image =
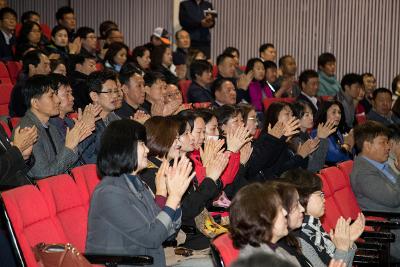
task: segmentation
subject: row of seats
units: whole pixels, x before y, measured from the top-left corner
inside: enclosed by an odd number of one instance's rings
[[[350,180],[350,175],[354,162],[350,160],[339,164],[337,167],[331,167],[322,169],[319,175],[323,183],[323,191],[325,195],[325,214],[321,219],[325,231],[328,232],[335,227],[337,221],[341,216],[355,220],[361,211],[351,187]],[[239,257],[239,250],[235,249],[230,238],[229,234],[223,234],[214,239],[211,246],[214,260],[216,266],[224,267],[228,267]],[[383,235],[367,235],[381,230],[389,230],[376,227],[366,226],[363,237],[367,239],[372,236],[376,239],[381,240],[386,237],[385,241],[390,242],[394,241],[391,234],[386,232],[378,232]],[[368,222],[376,222],[372,225],[377,225],[377,221],[384,224],[387,218],[367,216]],[[370,262],[377,262],[382,263],[383,259],[378,256],[372,257],[366,258]],[[386,244],[385,252],[385,256],[387,256],[389,244]],[[360,257],[356,259],[361,262],[364,258]],[[365,239],[360,239],[359,242],[363,243]]]
[[[37,267],[38,265],[32,252],[32,247],[41,242],[50,243],[71,243],[80,251],[85,251],[85,243],[87,232],[88,213],[90,202],[90,198],[96,186],[100,180],[96,172],[96,166],[92,164],[82,166],[75,168],[71,171],[72,176],[65,174],[55,176],[44,179],[38,181],[37,186],[31,185],[26,185],[7,191],[1,193],[2,200],[4,204],[6,214],[12,226],[12,233],[18,242],[15,247],[28,267]],[[132,255],[134,257],[125,257],[134,261],[136,260],[145,265],[152,262],[152,257],[140,256],[136,257]],[[116,257],[120,260],[124,257]]]

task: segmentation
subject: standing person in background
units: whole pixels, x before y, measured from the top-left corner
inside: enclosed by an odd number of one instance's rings
[[[262,44],[259,49],[259,54],[260,58],[263,62],[266,61],[270,61],[275,62],[277,57],[277,52],[273,44],[269,43],[264,43],[266,44]]]
[[[0,9],[0,60],[5,61],[13,60],[15,55],[12,48],[16,42],[15,34],[15,30],[17,22],[17,13],[12,9],[8,7],[3,7],[5,8]]]
[[[211,35],[209,29],[215,26],[215,21],[216,15],[210,13],[206,14],[205,10],[213,10],[212,5],[210,2],[202,0],[187,0],[180,3],[179,12],[179,20],[181,25],[183,29],[189,32],[191,40],[191,45],[193,48],[197,48],[201,50],[206,54],[207,58],[210,58],[211,46]]]

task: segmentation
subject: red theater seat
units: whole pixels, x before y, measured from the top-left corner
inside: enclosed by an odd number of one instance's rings
[[[295,100],[295,98],[266,98],[263,100],[264,110],[267,110],[272,103],[277,102],[282,102],[293,103]]]
[[[213,257],[214,265],[214,266],[221,267],[228,267],[238,258],[239,254],[239,250],[233,247],[233,244],[229,234],[225,233],[218,236],[212,240],[211,245],[211,249]]]
[[[185,103],[189,102],[188,101],[187,96],[188,88],[189,88],[191,84],[191,80],[182,80],[178,82],[178,86],[182,94],[184,104]]]
[[[338,168],[342,171],[346,179],[347,178],[350,182],[350,175],[352,171],[353,165],[353,160],[347,160],[349,161],[342,162],[338,164]]]
[[[7,61],[6,64],[9,74],[9,76],[11,80],[12,83],[15,84],[22,69],[22,63],[18,61]]]
[[[88,207],[89,205],[90,198],[94,191],[96,186],[100,182],[100,178],[97,174],[96,165],[94,164],[87,164],[89,165],[85,165],[77,167],[71,170],[71,173],[81,193],[84,202],[86,202]]]
[[[11,137],[12,132],[8,125],[8,123],[2,120],[0,120],[0,124],[1,126],[4,130],[7,135],[8,138],[12,138]]]
[[[13,86],[12,84],[0,84],[0,116],[3,115],[7,116],[9,115],[9,111],[8,107],[10,100],[12,90]]]

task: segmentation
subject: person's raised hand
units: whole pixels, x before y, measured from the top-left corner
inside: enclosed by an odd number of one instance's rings
[[[328,121],[325,123],[321,123],[318,125],[317,132],[317,137],[320,138],[326,138],[328,137],[335,132],[336,132],[337,128],[334,123],[333,121]]]
[[[81,39],[82,38],[78,37],[76,38],[75,38],[73,42],[68,44],[69,52],[71,54],[79,54],[79,53],[81,49],[81,43],[82,45]]]
[[[328,267],[346,267],[346,263],[342,260],[341,259],[339,260],[332,259],[329,264]]]
[[[363,232],[365,228],[365,218],[363,214],[361,213],[359,213],[357,219],[351,224],[350,225],[350,239],[353,243],[354,242],[360,237]]]
[[[165,159],[163,159],[162,163],[159,168],[156,174],[155,181],[156,191],[156,195],[158,195],[166,197],[168,193],[166,182],[166,173],[169,167],[169,162]]]
[[[22,130],[19,125],[14,131],[13,140],[11,144],[19,149],[21,153],[23,153],[32,146],[37,141],[38,135],[37,129],[35,126],[22,128]]]
[[[151,116],[143,111],[142,110],[138,110],[133,114],[135,115],[130,117],[131,119],[136,121],[142,124],[144,124],[147,120],[151,118]]]
[[[217,181],[220,176],[225,169],[229,161],[229,154],[227,153],[218,153],[211,162],[210,161],[207,168],[206,166],[206,177],[210,177],[213,181]]]
[[[268,134],[269,134],[279,139],[280,138],[284,135],[285,131],[285,127],[284,123],[280,122],[277,122],[272,128],[270,123],[267,129]]]
[[[183,157],[178,161],[177,157],[174,160],[173,166],[168,168],[166,171],[166,184],[168,195],[166,205],[174,209],[178,206],[180,202],[182,197],[186,191],[195,175],[195,172],[192,172],[192,165],[190,161],[187,157]]]
[[[320,141],[318,138],[314,138],[316,139],[309,139],[305,142],[299,145],[297,149],[297,154],[304,158],[305,158],[315,151],[317,149],[318,149]]]
[[[330,237],[336,248],[337,249],[344,251],[348,251],[351,246],[350,233],[350,227],[348,222],[342,217],[341,216],[338,220],[334,232],[332,228],[330,232]]]
[[[200,156],[202,163],[204,167],[207,167],[209,164],[215,157],[219,152],[223,152],[222,148],[224,144],[225,143],[223,139],[215,140],[208,140],[210,139],[204,141],[204,148],[203,150],[200,146]]]
[[[253,79],[254,78],[254,74],[253,71],[249,71],[247,74],[243,74],[239,76],[239,78],[237,82],[237,88],[244,89],[242,90],[247,90],[249,85]]]
[[[344,134],[343,136],[344,140],[344,144],[347,144],[349,147],[348,151],[350,152],[353,147],[355,143],[354,138],[354,132],[352,128],[348,134]]]
[[[284,136],[289,137],[290,137],[298,133],[300,130],[299,131],[300,125],[300,121],[295,117],[291,117],[285,124],[284,122],[285,128]]]
[[[249,130],[248,130],[243,126],[239,126],[239,127],[235,129],[231,129],[227,134],[226,139],[227,146],[227,150],[232,152],[235,153],[239,151],[243,145],[251,141],[252,137]]]

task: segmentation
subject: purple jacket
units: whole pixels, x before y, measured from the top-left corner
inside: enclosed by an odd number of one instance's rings
[[[255,107],[256,111],[263,111],[263,99],[266,98],[273,98],[273,94],[270,88],[269,88],[268,84],[263,85],[261,82],[257,81],[252,81],[249,85],[249,91],[251,102],[251,104]]]

